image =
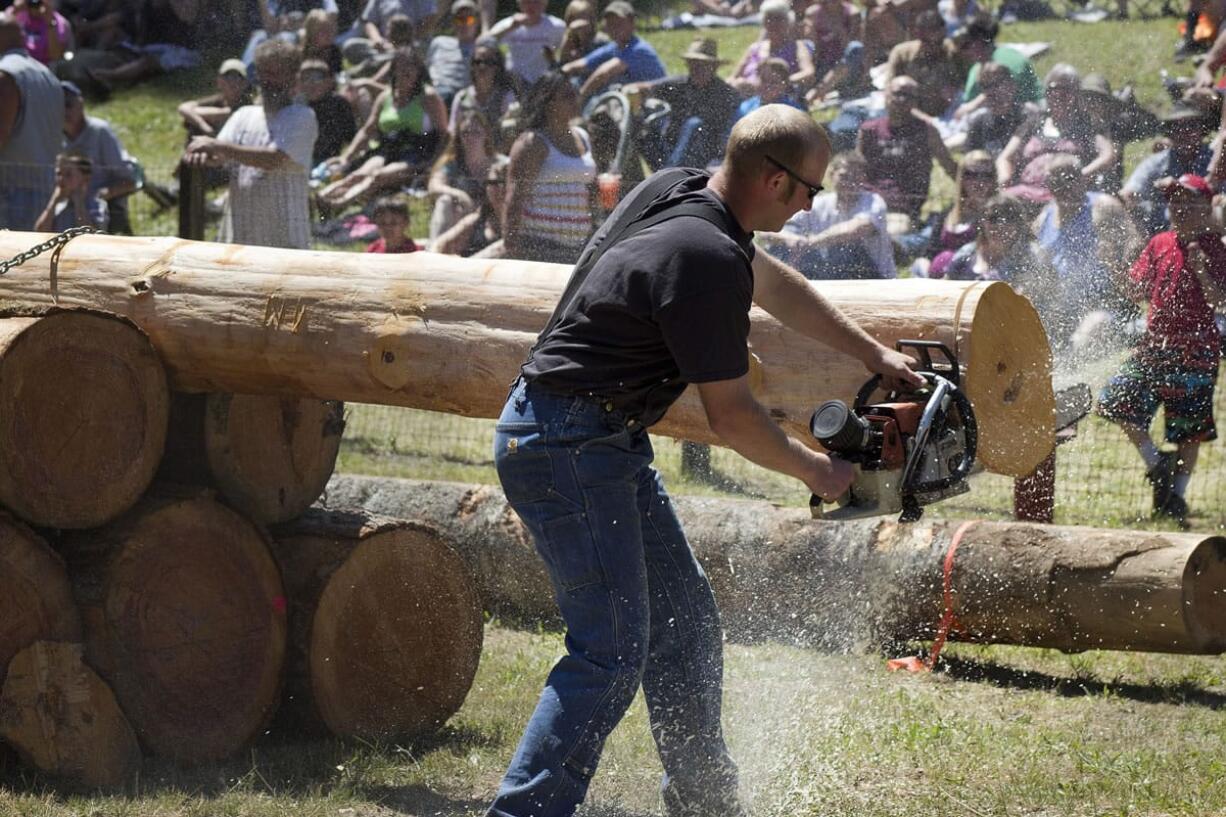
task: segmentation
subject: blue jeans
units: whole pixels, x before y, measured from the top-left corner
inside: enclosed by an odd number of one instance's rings
[[[646,430],[620,412],[588,399],[552,395],[519,379],[509,396],[495,433],[495,462],[507,498],[530,532],[549,573],[566,628],[566,654],[555,664],[488,815],[492,817],[569,817],[583,801],[606,739],[643,685],[651,728],[664,769],[663,798],[670,815],[743,815],[736,797],[736,768],[727,752],[721,727],[722,633],[711,586],[689,547],[658,473],[650,465],[654,455]]]

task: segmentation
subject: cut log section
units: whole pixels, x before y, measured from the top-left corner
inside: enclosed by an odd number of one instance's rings
[[[222,759],[244,746],[267,724],[278,699],[286,636],[286,603],[277,567],[262,533],[241,515],[206,495],[146,498],[134,510],[104,530],[67,536],[63,543],[76,596],[83,615],[88,660],[110,684],[141,740],[150,751],[186,763]]]
[[[435,531],[415,524],[376,519],[367,514],[312,511],[278,534],[275,547],[282,565],[291,601],[291,629],[287,699],[288,717],[314,714],[335,734],[373,739],[412,737],[437,729],[461,707],[476,673],[483,637],[480,599],[463,562]]]
[[[1214,654],[1226,651],[1226,537],[1049,526],[1022,523],[976,522],[964,533],[953,560],[950,578],[956,626],[951,639],[977,643],[1003,643],[1075,651],[1098,649]],[[939,521],[904,524],[879,519],[815,523],[803,509],[779,509],[765,502],[684,497],[673,500],[690,542],[712,583],[729,636],[741,640],[772,638],[843,651],[932,637],[943,613],[943,564],[959,523]],[[329,483],[326,500],[388,513],[398,505],[424,525],[440,525],[477,573],[488,609],[516,609],[526,617],[539,614],[550,593],[543,566],[527,556],[528,535],[500,492],[489,487],[338,475]],[[497,577],[500,571],[517,574],[513,585]]]
[[[128,321],[79,311],[52,313],[40,318],[9,318],[0,320],[0,502],[25,520],[39,526],[66,529],[88,528],[106,523],[131,507],[149,486],[162,453],[167,421],[168,393],[164,369],[148,338]]]
[[[569,274],[567,267],[509,260],[485,261],[424,253],[380,257],[213,244],[170,239],[83,235],[66,246],[58,262],[55,293],[49,289],[47,259],[39,257],[8,273],[5,296],[10,309],[39,308],[55,302],[103,309],[130,317],[152,337],[178,390],[284,395],[414,407],[480,417],[497,417],[507,388],[559,297]],[[818,282],[814,286],[882,343],[916,339],[944,341],[965,365],[965,386],[979,418],[980,460],[987,469],[1012,476],[1028,475],[1054,448],[1054,412],[1049,345],[1034,308],[1004,284],[917,280]],[[850,400],[868,375],[861,363],[785,328],[757,308],[751,313],[751,381],[757,397],[786,432],[812,446],[807,424],[814,408],[829,397]],[[657,430],[671,436],[718,444],[693,388],[673,408]],[[26,250],[40,235],[0,233],[0,256]]]
[[[0,511],[0,683],[4,681],[6,667],[15,654],[37,641],[81,641],[81,622],[72,595],[63,560],[49,546],[45,541],[26,526]]]
[[[165,481],[216,488],[233,506],[261,525],[287,522],[304,512],[320,496],[334,468],[344,425],[343,406],[340,402],[259,395],[207,394],[176,394],[172,397],[169,433],[159,478]]]
[[[10,743],[27,763],[42,771],[89,788],[107,788],[120,786],[132,779],[142,763],[138,740],[107,684],[83,662],[81,644],[38,641],[14,656],[0,696],[0,736]]]

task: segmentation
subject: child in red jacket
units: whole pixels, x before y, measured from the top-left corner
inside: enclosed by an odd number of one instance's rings
[[[373,220],[381,237],[367,246],[365,253],[409,253],[418,251],[420,248],[407,233],[410,223],[409,208],[406,200],[400,196],[387,196],[376,200],[373,209]]]

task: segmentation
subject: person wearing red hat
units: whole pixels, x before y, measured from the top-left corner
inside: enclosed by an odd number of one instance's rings
[[[1154,513],[1187,525],[1188,507],[1185,496],[1198,455],[1199,443],[1216,439],[1213,402],[1222,342],[1215,321],[1215,310],[1226,307],[1226,245],[1212,212],[1213,191],[1203,177],[1187,173],[1175,179],[1167,177],[1158,183],[1168,202],[1171,230],[1154,235],[1127,275],[1117,283],[1132,301],[1148,301],[1147,327],[1129,358],[1100,394],[1097,414],[1120,425],[1143,457],[1153,489]],[[1160,403],[1165,409],[1165,441],[1177,447],[1174,452],[1158,452],[1148,430]]]

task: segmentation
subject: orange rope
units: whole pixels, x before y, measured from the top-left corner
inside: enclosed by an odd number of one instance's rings
[[[943,600],[944,608],[931,649],[926,659],[912,656],[887,660],[887,669],[891,671],[905,670],[912,673],[929,672],[934,668],[948,636],[956,621],[953,609],[952,572],[956,552],[966,532],[978,522],[975,520],[969,520],[962,523],[955,532],[943,561]]]

